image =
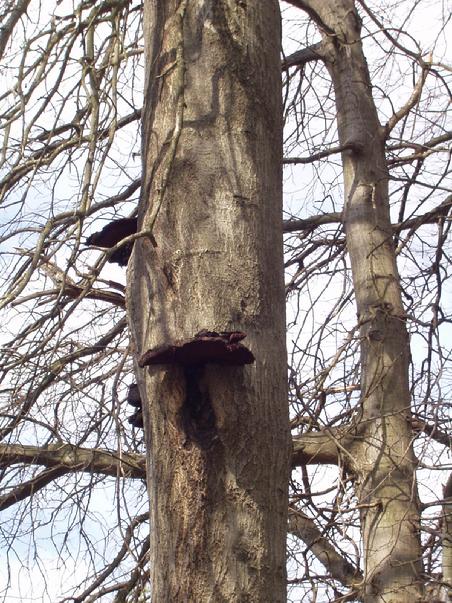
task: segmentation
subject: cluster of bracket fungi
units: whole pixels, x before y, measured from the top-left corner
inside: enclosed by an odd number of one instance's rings
[[[213,364],[227,366],[240,366],[253,363],[255,359],[253,353],[240,342],[246,337],[246,333],[239,331],[228,331],[220,332],[205,330],[201,330],[194,337],[159,346],[144,353],[138,361],[140,367],[155,365],[178,365],[185,368],[186,385],[197,390],[196,380],[193,373],[188,374],[186,370],[193,368],[198,370],[207,364]],[[86,245],[108,249],[114,247],[123,239],[137,232],[137,217],[117,219],[109,223],[101,230],[90,235],[85,241]],[[135,410],[128,420],[133,427],[143,428],[142,404],[137,383],[133,383],[129,387],[127,401]],[[133,241],[120,247],[112,253],[108,261],[116,263],[122,266],[126,266],[133,248]]]
[[[128,416],[128,422],[134,427],[143,429],[142,403],[137,383],[132,383],[129,387],[127,398],[127,403],[135,409],[132,415]]]

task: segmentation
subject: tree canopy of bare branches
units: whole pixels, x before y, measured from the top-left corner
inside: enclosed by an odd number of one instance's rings
[[[292,443],[287,533],[287,599],[294,602],[448,601],[452,595],[451,366],[451,119],[450,15],[440,1],[290,0],[279,4],[282,20],[281,54],[283,147],[267,151],[277,159],[282,152],[284,200],[283,219],[288,361],[288,401],[274,401],[289,406]],[[146,214],[145,205],[155,168],[148,144],[171,151],[184,170],[200,171],[183,136],[207,101],[189,92],[199,76],[188,68],[182,76],[188,91],[161,119],[162,140],[142,135],[143,102],[151,71],[144,58],[143,3],[138,0],[73,1],[4,0],[0,4],[0,132],[0,246],[1,290],[0,423],[1,597],[86,603],[93,601],[146,601],[150,596],[148,495],[145,432],[129,423],[128,389],[137,379],[138,336],[130,337],[130,287],[144,263],[145,238],[151,246],[158,212]],[[139,230],[110,248],[86,245],[87,238],[115,219],[138,217]],[[230,40],[240,40],[246,11],[260,10],[257,2],[220,1]],[[164,95],[183,59],[170,49],[164,59],[159,55],[152,72]],[[212,114],[205,117],[205,142],[217,116],[228,115],[220,84],[211,100]],[[109,262],[115,252],[136,243],[133,272]],[[179,47],[196,63],[193,39],[189,14]],[[248,454],[261,418],[252,416],[239,453]],[[196,28],[218,27],[220,8],[197,18]],[[232,86],[252,86],[244,63],[236,64]],[[220,151],[196,147],[206,166]],[[256,129],[260,129],[262,104],[256,97]],[[258,328],[250,336],[251,345],[262,345]],[[243,209],[250,200],[237,194],[233,201]],[[263,449],[270,445],[265,433],[260,440]],[[256,258],[270,253],[264,245]],[[229,68],[225,60],[217,79]]]

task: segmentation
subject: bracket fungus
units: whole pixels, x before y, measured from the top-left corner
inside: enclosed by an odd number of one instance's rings
[[[240,343],[247,335],[241,331],[218,332],[202,330],[192,338],[182,340],[170,345],[165,345],[149,350],[142,355],[138,362],[140,367],[152,365],[175,364],[186,367],[193,366],[199,366],[207,364],[215,364],[229,366],[239,366],[253,363],[255,359],[253,354],[247,347]]]
[[[185,398],[179,410],[181,430],[184,434],[184,445],[189,441],[196,442],[202,449],[209,449],[218,439],[218,433],[213,405],[211,401],[209,389],[203,382],[203,374],[205,365],[210,364],[226,366],[240,366],[253,363],[255,359],[253,353],[240,342],[245,338],[246,334],[240,331],[220,332],[202,330],[192,338],[181,340],[171,344],[159,346],[144,353],[138,361],[139,367],[169,365],[179,365],[182,369],[185,382]]]
[[[101,230],[90,235],[84,243],[88,246],[96,246],[104,249],[113,247],[126,237],[136,233],[137,231],[137,217],[133,218],[123,218],[110,222]],[[133,246],[133,242],[124,245],[115,251],[107,261],[116,263],[121,266],[126,266],[131,254]]]
[[[137,383],[132,383],[129,387],[127,398],[127,403],[135,409],[132,415],[128,416],[128,422],[134,427],[139,428],[143,428],[142,403]]]

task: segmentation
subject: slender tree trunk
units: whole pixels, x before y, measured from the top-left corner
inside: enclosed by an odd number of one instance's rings
[[[144,236],[137,242],[129,268],[128,311],[137,357],[151,348],[194,336],[199,330],[246,332],[244,343],[255,354],[255,364],[225,367],[210,363],[189,376],[183,367],[167,365],[137,370],[144,409],[148,456],[148,487],[150,499],[152,600],[157,602],[246,601],[285,601],[285,539],[287,524],[289,454],[282,247],[281,154],[282,149],[279,6],[276,0],[238,2],[230,0],[203,1],[145,0],[145,20],[147,78],[144,114],[144,182],[138,222],[143,231],[152,227],[153,237]]]
[[[421,599],[421,555],[419,531],[420,514],[416,484],[416,460],[412,451],[412,433],[410,423],[410,398],[408,378],[409,346],[404,309],[402,303],[389,214],[388,177],[384,147],[384,131],[379,122],[373,100],[369,75],[360,39],[361,24],[353,0],[308,0],[302,3],[315,17],[322,30],[328,32],[324,37],[323,52],[334,84],[340,144],[353,144],[353,150],[343,153],[345,215],[345,226],[354,284],[361,339],[361,413],[359,425],[359,443],[354,447],[355,469],[361,514],[365,565],[365,590],[364,599],[366,603],[412,603]]]
[[[452,507],[450,501],[452,498],[452,473],[450,473],[448,480],[443,490],[444,499],[449,500],[449,502],[444,504],[443,509],[442,541],[443,543],[442,550],[443,560],[442,558],[443,581],[444,583],[441,589],[442,598],[441,600],[447,603],[452,599]]]

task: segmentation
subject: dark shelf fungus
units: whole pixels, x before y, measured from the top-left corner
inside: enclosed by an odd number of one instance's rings
[[[128,417],[128,421],[132,426],[136,428],[143,429],[144,425],[142,412],[141,409],[137,409],[133,414]]]
[[[103,229],[90,235],[84,243],[88,246],[94,246],[102,248],[111,248],[118,244],[124,238],[137,232],[137,218],[122,218],[108,223]],[[111,255],[108,261],[116,263],[122,266],[126,266],[130,257],[133,247],[133,243],[129,243],[122,246]]]
[[[173,364],[184,366],[199,366],[207,364],[215,364],[231,366],[239,366],[253,363],[255,359],[253,354],[249,349],[239,342],[245,338],[246,334],[240,331],[224,332],[218,332],[203,330],[198,333],[192,338],[180,341],[173,344],[160,346],[144,353],[138,363],[140,367],[152,365]]]
[[[132,406],[141,408],[142,404],[138,386],[136,383],[133,383],[129,386],[127,400],[128,404],[132,405]]]
[[[127,403],[136,409],[135,410],[134,413],[128,417],[128,422],[134,427],[139,428],[143,428],[142,403],[137,383],[132,383],[129,387],[127,398]]]

